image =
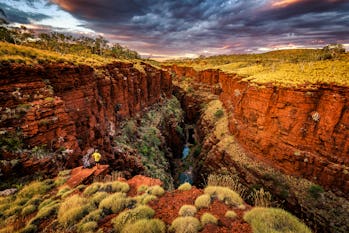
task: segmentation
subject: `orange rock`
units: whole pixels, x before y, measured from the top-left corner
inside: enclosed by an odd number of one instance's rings
[[[220,98],[229,114],[229,129],[235,136],[241,145],[256,158],[288,174],[301,176],[313,180],[317,183],[342,195],[349,191],[348,181],[349,175],[345,168],[349,168],[349,88],[341,86],[320,84],[309,87],[304,86],[295,88],[277,87],[270,84],[259,86],[252,86],[234,74],[228,74],[214,70],[208,70],[199,72],[187,67],[172,66],[166,68],[180,77],[189,77],[202,84],[218,85],[223,89]]]

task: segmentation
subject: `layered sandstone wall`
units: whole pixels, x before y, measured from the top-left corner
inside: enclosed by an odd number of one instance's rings
[[[251,156],[265,162],[287,174],[304,177],[334,191],[342,196],[346,196],[349,190],[349,88],[332,85],[316,85],[309,87],[288,88],[271,85],[258,85],[243,81],[241,77],[214,70],[209,70],[198,72],[191,68],[174,66],[167,68],[179,77],[190,77],[196,82],[212,86],[212,91],[217,92],[217,88],[221,88],[220,98],[229,114],[229,128],[239,142],[247,151],[251,152]]]
[[[65,64],[53,64],[28,66],[23,64],[0,64],[0,76],[0,128],[3,136],[20,134],[26,148],[30,149],[36,146],[41,146],[45,144],[47,149],[51,151],[58,151],[63,150],[69,153],[68,160],[68,165],[72,166],[78,164],[88,148],[100,148],[105,156],[113,157],[112,145],[111,140],[116,133],[116,127],[121,120],[134,115],[156,102],[161,101],[161,97],[169,97],[172,93],[172,84],[171,77],[168,73],[143,63],[144,72],[136,69],[129,63],[116,62],[102,67],[92,68],[85,65],[76,66]],[[0,160],[18,159],[24,153],[10,153],[3,149]]]

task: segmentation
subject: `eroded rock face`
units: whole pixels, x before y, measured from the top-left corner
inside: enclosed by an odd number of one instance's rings
[[[265,162],[287,174],[299,176],[309,179],[342,196],[346,196],[349,190],[349,88],[332,85],[318,85],[310,87],[287,88],[270,85],[252,85],[236,75],[228,74],[214,70],[209,70],[201,72],[197,72],[191,68],[173,66],[168,69],[180,77],[191,77],[197,82],[212,85],[212,92],[216,92],[221,87],[220,99],[229,113],[229,128],[243,147],[252,153],[253,157]]]
[[[114,152],[111,141],[115,133],[118,122],[123,119],[135,115],[144,108],[172,95],[172,86],[171,77],[168,73],[143,63],[144,72],[134,69],[133,64],[118,62],[101,67],[92,68],[85,65],[77,66],[65,64],[53,64],[29,66],[18,64],[9,64],[5,63],[0,65],[0,111],[1,115],[0,128],[3,135],[13,135],[20,134],[26,149],[31,149],[45,144],[47,149],[54,152],[61,151],[66,154],[65,166],[75,166],[79,164],[82,157],[89,148],[99,148],[102,152],[104,161],[114,159]],[[10,160],[17,159],[21,153],[7,153],[12,148],[8,148],[1,153],[0,160]],[[30,163],[26,165],[21,165],[30,167]],[[128,165],[134,163],[129,161]]]

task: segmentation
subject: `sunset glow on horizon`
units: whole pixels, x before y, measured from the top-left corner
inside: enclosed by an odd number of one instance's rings
[[[117,43],[137,51],[145,57],[196,57],[201,55],[208,56],[219,54],[244,53],[257,53],[279,49],[296,48],[319,48],[332,43],[341,43],[349,50],[349,1],[343,0],[256,0],[252,1],[232,0],[207,0],[203,1],[195,0],[177,1],[163,0],[159,1],[145,0],[118,1],[104,0],[99,1],[91,0],[0,0],[0,8],[6,15],[6,20],[13,25],[23,25],[36,31],[55,31],[79,35],[97,36],[102,35],[112,43]]]

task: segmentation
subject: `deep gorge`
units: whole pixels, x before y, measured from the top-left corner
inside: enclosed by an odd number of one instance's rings
[[[53,64],[30,66],[10,64],[1,64],[0,69],[2,76],[0,80],[1,118],[0,124],[2,139],[21,138],[23,142],[11,141],[12,148],[2,149],[0,169],[4,178],[31,174],[36,171],[52,174],[63,168],[81,165],[81,158],[92,148],[98,148],[102,151],[104,162],[127,178],[140,173],[163,179],[168,189],[178,185],[178,176],[182,168],[181,156],[185,140],[185,125],[192,125],[196,140],[192,150],[193,182],[198,186],[202,185],[209,173],[220,172],[234,176],[248,189],[263,187],[272,193],[275,200],[304,220],[318,232],[346,232],[349,228],[348,217],[349,165],[349,125],[348,88],[324,85],[313,87],[283,88],[270,85],[264,86],[253,85],[234,75],[212,70],[198,72],[191,68],[172,66],[161,70],[141,62],[143,69],[139,70],[130,63],[119,62],[96,68],[63,64]],[[309,196],[308,189],[315,185],[321,185],[325,190],[317,200]],[[46,157],[39,153],[40,149],[50,155]],[[214,116],[220,109],[221,115]],[[172,98],[172,93],[178,100]],[[19,170],[21,174],[14,173]]]

